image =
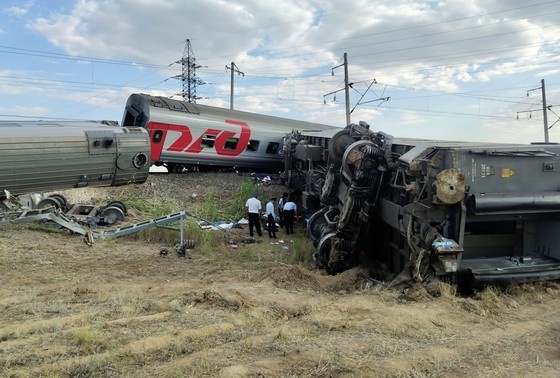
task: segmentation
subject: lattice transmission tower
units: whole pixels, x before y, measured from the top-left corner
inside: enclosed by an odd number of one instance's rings
[[[198,85],[202,85],[205,83],[196,76],[196,69],[202,67],[197,63],[189,38],[186,41],[182,59],[174,63],[180,63],[182,67],[182,74],[173,77],[182,81],[182,90],[181,95],[183,99],[191,103],[195,103],[201,97],[197,97],[196,90]]]

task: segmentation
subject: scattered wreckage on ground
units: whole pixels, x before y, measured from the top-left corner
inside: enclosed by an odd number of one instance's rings
[[[480,284],[560,279],[560,144],[491,144],[397,138],[382,132],[373,132],[367,123],[361,122],[336,131],[302,133],[294,132],[286,137],[284,147],[287,185],[293,193],[299,195],[304,207],[310,215],[306,231],[316,247],[315,264],[334,275],[360,264],[367,264],[381,279],[393,279],[398,276],[424,283],[434,278],[469,286]]]
[[[64,228],[73,233],[82,235],[87,244],[93,245],[95,239],[111,239],[157,227],[179,231],[181,240],[173,247],[179,256],[185,256],[186,250],[194,247],[194,240],[184,240],[184,221],[187,215],[186,211],[181,211],[145,221],[114,228],[105,228],[109,226],[115,226],[124,221],[128,211],[126,205],[120,201],[110,201],[104,206],[100,206],[84,204],[70,204],[65,197],[59,194],[52,194],[45,197],[37,193],[21,195],[16,198],[11,196],[9,192],[5,192],[6,198],[3,202],[4,211],[0,215],[0,228],[11,225],[35,222],[58,228]],[[170,227],[166,224],[179,221],[179,227]],[[163,255],[167,254],[168,250],[164,248],[159,253]]]

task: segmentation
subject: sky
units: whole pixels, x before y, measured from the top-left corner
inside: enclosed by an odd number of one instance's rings
[[[246,0],[2,0],[0,8],[0,120],[29,119],[121,120],[127,98],[134,92],[182,99],[188,96],[185,66],[181,62],[190,61],[196,68],[191,78],[191,100],[197,103],[344,127],[348,117],[353,124],[364,120],[374,130],[402,137],[450,140],[524,143],[545,141],[545,128],[551,142],[560,142],[560,1],[532,0],[442,0],[438,1],[384,0],[286,0],[280,1]]]

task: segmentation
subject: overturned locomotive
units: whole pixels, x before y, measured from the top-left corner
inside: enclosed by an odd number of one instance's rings
[[[335,274],[360,264],[368,264],[381,279],[404,277],[420,282],[436,278],[469,285],[553,279],[560,279],[560,144],[537,144],[525,145],[458,142],[397,138],[382,132],[373,132],[367,123],[361,122],[339,130],[313,133],[293,133],[287,136],[284,146],[287,184],[292,191],[301,194],[301,200],[308,213],[307,232],[316,247],[315,260],[317,266]]]

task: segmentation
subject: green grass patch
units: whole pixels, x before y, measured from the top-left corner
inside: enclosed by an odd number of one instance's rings
[[[311,240],[305,237],[301,236],[300,237],[294,238],[291,250],[291,256],[290,263],[295,264],[302,263],[305,265],[311,265],[313,262],[313,255],[316,251],[313,245]]]
[[[311,243],[304,237],[294,237],[292,242],[284,245],[285,249],[281,246],[272,247],[266,237],[262,239],[262,244],[245,244],[243,240],[248,238],[247,226],[242,230],[237,229],[211,230],[203,229],[198,223],[202,221],[236,223],[246,216],[245,202],[256,192],[264,208],[267,201],[274,193],[274,187],[262,186],[248,177],[229,195],[214,189],[208,189],[203,197],[196,198],[183,205],[178,200],[162,198],[158,200],[146,199],[137,188],[131,186],[122,191],[115,199],[124,203],[130,211],[126,224],[145,221],[175,213],[182,209],[187,213],[183,223],[184,240],[188,242],[193,241],[195,246],[194,251],[190,252],[209,262],[216,263],[231,261],[249,269],[257,268],[280,261],[284,263],[311,263],[314,249]],[[170,253],[170,246],[174,246],[180,242],[179,221],[165,225],[176,230],[156,227],[127,235],[124,238],[164,244]],[[232,247],[232,244],[238,244],[238,248]]]
[[[228,196],[223,193],[216,190],[210,190],[202,201],[194,204],[191,210],[192,214],[201,219],[209,221],[221,221],[236,222],[240,219],[246,216],[246,212],[245,205],[247,200],[256,192],[262,203],[263,211],[267,200],[272,193],[271,188],[258,185],[253,179],[245,179],[239,186],[233,195]]]
[[[84,354],[97,353],[105,349],[106,340],[104,335],[100,331],[92,329],[89,327],[84,327],[75,331],[73,336],[75,341],[80,349],[80,353]]]
[[[130,209],[134,209],[143,214],[155,218],[177,212],[181,207],[178,201],[171,199],[165,199],[160,201],[152,200],[148,200],[142,197],[138,190],[132,188],[128,191],[123,191],[117,200],[122,202]]]

